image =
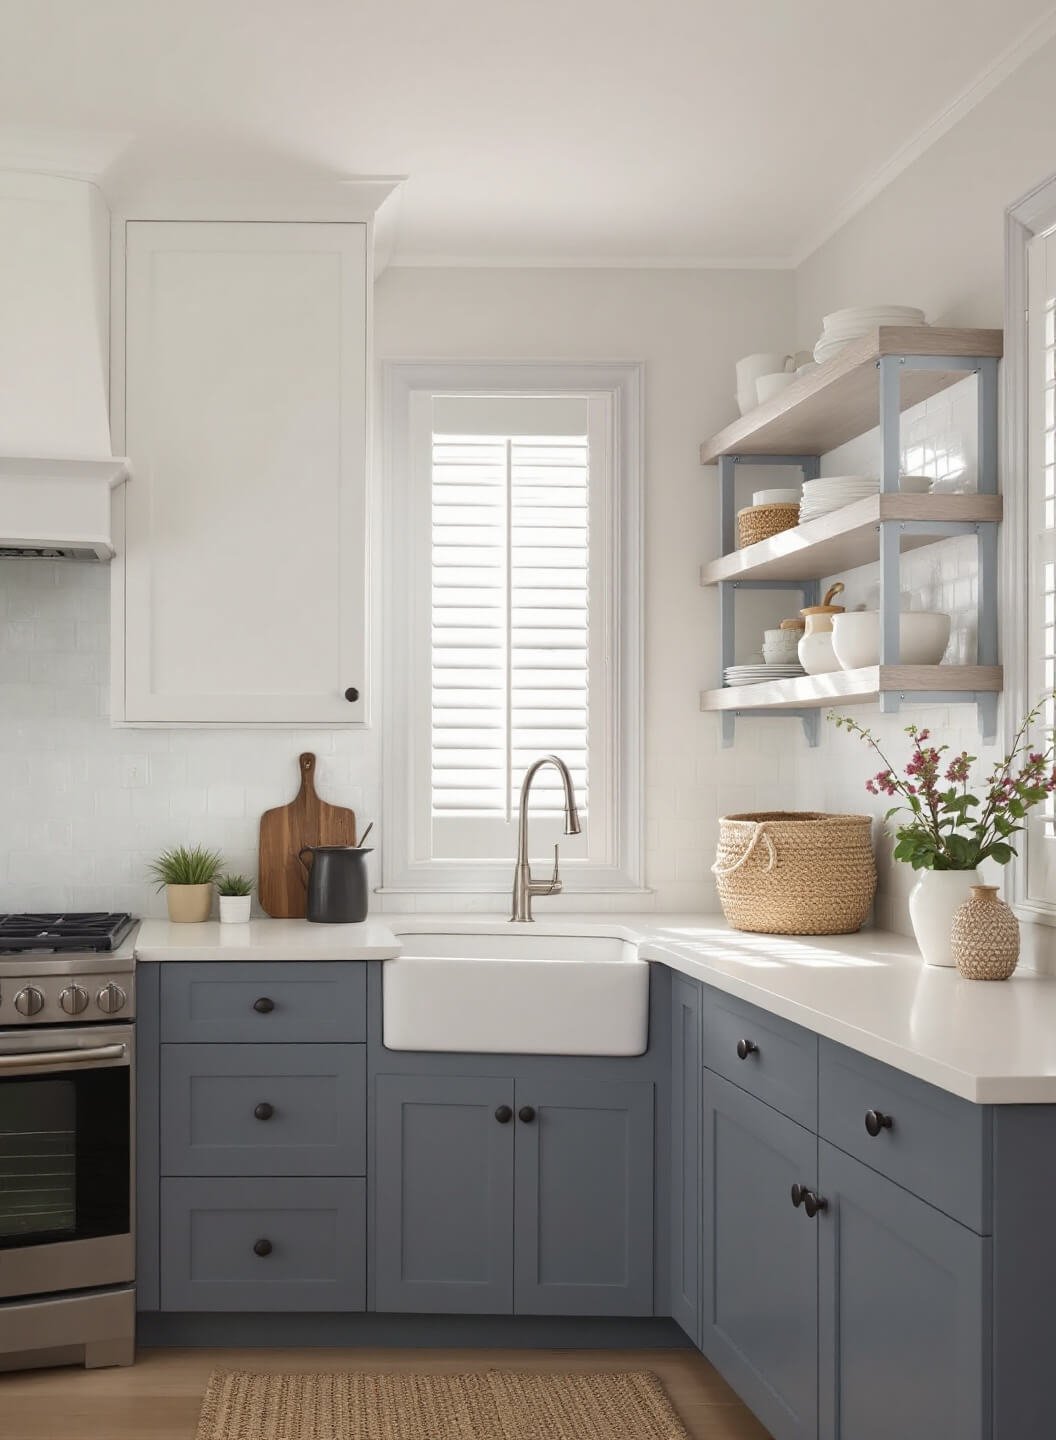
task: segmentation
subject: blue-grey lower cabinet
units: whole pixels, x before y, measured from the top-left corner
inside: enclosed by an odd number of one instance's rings
[[[820,1440],[934,1440],[982,1440],[990,1435],[990,1298],[991,1242],[822,1140],[819,1149],[819,1190],[826,1206],[816,1219],[820,1251]]]
[[[511,1313],[513,1306],[513,1225],[514,1083],[512,1078],[379,1075],[376,1082],[374,1183],[375,1187],[375,1305],[378,1310],[423,1313]]]
[[[653,1310],[653,1174],[654,1086],[647,1082],[592,1081],[576,1079],[516,1081],[516,1105],[514,1246],[515,1254],[514,1311],[519,1314],[648,1316]]]
[[[677,973],[672,975],[671,1170],[670,1273],[670,1299],[672,1315],[689,1337],[699,1345],[700,1331],[701,1133],[701,985]]]
[[[792,1198],[792,1185],[817,1192],[817,1136],[736,1086],[706,1071],[703,1098],[703,1206],[701,1347],[777,1440],[815,1440],[818,1423],[818,1226]]]
[[[365,1309],[365,1181],[361,1179],[317,1178],[165,1178],[161,1186],[161,1308],[170,1311],[361,1311]]]
[[[375,1303],[377,1310],[429,1313],[584,1315],[652,1315],[654,1085],[650,1082],[620,1083],[559,1076],[548,1078],[379,1074],[375,1102]]]

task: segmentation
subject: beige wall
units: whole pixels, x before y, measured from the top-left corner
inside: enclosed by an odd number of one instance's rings
[[[798,344],[813,344],[825,312],[852,304],[903,303],[925,307],[929,320],[955,325],[1002,325],[1004,208],[1056,171],[1056,40],[1043,47],[801,265],[796,275]]]
[[[786,783],[791,794],[795,767],[753,744],[719,752],[716,718],[699,712],[698,690],[713,683],[718,631],[715,595],[698,587],[699,565],[718,550],[714,470],[702,471],[697,459],[700,441],[733,417],[733,361],[749,351],[773,348],[775,336],[790,338],[793,326],[792,273],[759,271],[418,269],[387,270],[377,285],[375,314],[377,358],[641,360],[645,365],[645,486],[646,878],[661,909],[716,907],[709,869],[714,856],[717,815],[723,810],[756,808]]]

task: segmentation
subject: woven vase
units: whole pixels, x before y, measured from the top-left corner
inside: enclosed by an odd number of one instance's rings
[[[1005,980],[1011,976],[1016,967],[1020,948],[1019,924],[1011,909],[998,898],[997,886],[973,884],[969,897],[955,914],[951,934],[951,946],[959,973],[969,980]]]

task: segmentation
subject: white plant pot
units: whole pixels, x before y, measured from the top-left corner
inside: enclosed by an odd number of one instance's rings
[[[916,940],[926,965],[952,967],[956,964],[951,945],[952,924],[957,911],[968,898],[972,886],[979,883],[979,870],[961,871],[938,871],[925,869],[918,872],[918,879],[909,896],[909,913]]]
[[[220,895],[219,899],[220,923],[239,924],[248,923],[250,917],[251,895],[240,896]]]

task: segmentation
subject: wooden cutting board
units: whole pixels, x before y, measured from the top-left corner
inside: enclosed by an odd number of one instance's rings
[[[292,803],[265,811],[260,821],[258,894],[261,908],[272,918],[305,918],[307,897],[305,873],[297,853],[304,845],[354,845],[356,841],[356,816],[353,810],[330,804],[319,797],[315,789],[316,756],[309,751],[299,756],[301,782],[299,791]]]

